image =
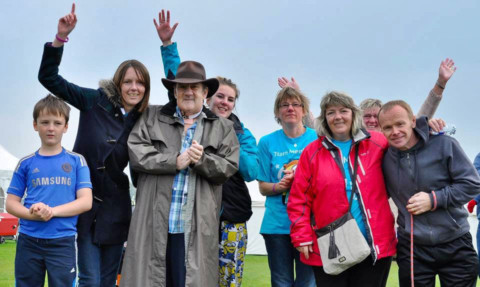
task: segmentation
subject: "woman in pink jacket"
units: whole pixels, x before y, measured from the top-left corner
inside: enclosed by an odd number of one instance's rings
[[[306,147],[301,156],[290,193],[287,209],[291,222],[291,233],[292,243],[300,251],[302,262],[313,266],[317,286],[333,286],[337,287],[348,286],[385,286],[392,258],[396,251],[396,238],[394,228],[394,219],[389,206],[381,166],[383,156],[388,144],[384,136],[376,131],[368,132],[361,128],[361,112],[348,95],[338,92],[331,92],[323,96],[317,130],[319,138]],[[356,184],[351,210],[353,216],[370,248],[370,257],[337,275],[330,275],[324,272],[314,229],[326,226],[346,213],[349,208],[349,200],[353,184]],[[358,146],[358,163],[356,181],[350,175],[354,164],[356,146]],[[316,225],[312,226],[311,218],[313,214]]]

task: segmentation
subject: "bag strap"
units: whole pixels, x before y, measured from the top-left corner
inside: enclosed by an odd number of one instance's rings
[[[358,162],[358,157],[359,143],[355,144],[355,157],[353,169],[354,169],[353,174],[349,166],[349,170],[352,182],[352,190],[349,201],[349,207],[348,212],[350,212],[352,204],[353,196],[353,195],[357,190],[356,181]],[[316,226],[316,223],[314,215],[312,211],[311,212],[311,226]]]
[[[352,183],[352,189],[349,201],[349,209],[348,211],[350,212],[352,206],[353,196],[356,193],[357,189],[356,179],[357,175],[358,160],[358,156],[359,144],[356,144],[355,147],[355,157],[354,164],[353,169],[354,167],[353,175],[350,167],[349,170],[350,174]]]

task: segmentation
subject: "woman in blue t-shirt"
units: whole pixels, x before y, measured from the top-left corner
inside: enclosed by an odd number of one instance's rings
[[[293,181],[296,165],[304,148],[317,138],[315,131],[303,124],[309,113],[309,100],[297,89],[290,87],[284,87],[277,95],[274,106],[275,119],[283,128],[261,138],[259,142],[258,151],[260,166],[258,177],[260,193],[266,197],[266,208],[260,232],[264,236],[268,257],[269,266],[271,273],[271,286],[315,286],[314,274],[311,267],[300,262],[299,252],[292,245],[290,237],[290,221],[287,214],[286,205],[289,190]],[[296,279],[294,279],[294,265],[295,269]]]

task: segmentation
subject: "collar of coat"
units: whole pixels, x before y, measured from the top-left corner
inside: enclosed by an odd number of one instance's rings
[[[232,121],[234,125],[233,126],[236,133],[237,134],[244,134],[244,131],[240,121],[238,117],[238,116],[233,113],[231,113],[231,115],[227,118],[231,121]]]
[[[175,99],[170,101],[165,105],[161,108],[160,112],[163,114],[173,118],[176,112],[176,108],[177,104]],[[233,112],[228,118],[229,120],[233,122],[233,126],[236,133],[239,134],[244,134],[244,131],[239,118]],[[203,107],[202,112],[205,114],[207,119],[218,119],[219,117],[213,113],[210,109],[204,106]]]
[[[112,80],[101,80],[99,83],[99,87],[102,89],[110,103],[116,108],[122,108],[121,96],[117,88],[113,82]]]
[[[363,128],[360,128],[357,133],[353,136],[352,146],[353,146],[357,143],[363,140],[370,138],[371,136],[369,132]],[[336,152],[337,148],[333,143],[331,139],[326,136],[324,136],[322,141],[322,145],[330,151],[335,150]]]
[[[123,108],[121,97],[121,95],[118,90],[118,89],[112,80],[101,80],[99,83],[99,88],[103,91],[107,98],[109,103],[111,103],[114,109],[119,109]],[[128,113],[131,113],[137,115],[138,109],[138,107],[142,104],[140,103],[135,106],[133,110]],[[103,108],[107,110],[111,110],[109,108],[102,105]]]
[[[419,140],[420,141],[424,143],[428,142],[428,141],[430,137],[430,128],[428,124],[428,118],[424,116],[423,116],[416,119],[416,127],[414,128],[414,132],[415,132]]]
[[[172,120],[175,116],[177,103],[176,104],[176,100],[172,101],[170,101],[161,108],[160,111],[162,114],[172,118]],[[218,119],[219,117],[214,114],[214,113],[204,106],[203,107],[202,111],[205,115],[205,118],[213,120],[214,119]]]

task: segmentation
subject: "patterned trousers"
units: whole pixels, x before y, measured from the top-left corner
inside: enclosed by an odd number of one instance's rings
[[[230,223],[227,221],[222,221],[220,228],[219,259],[219,286],[224,287],[240,287],[242,280],[245,255],[246,254],[247,242],[248,237],[246,223]]]

